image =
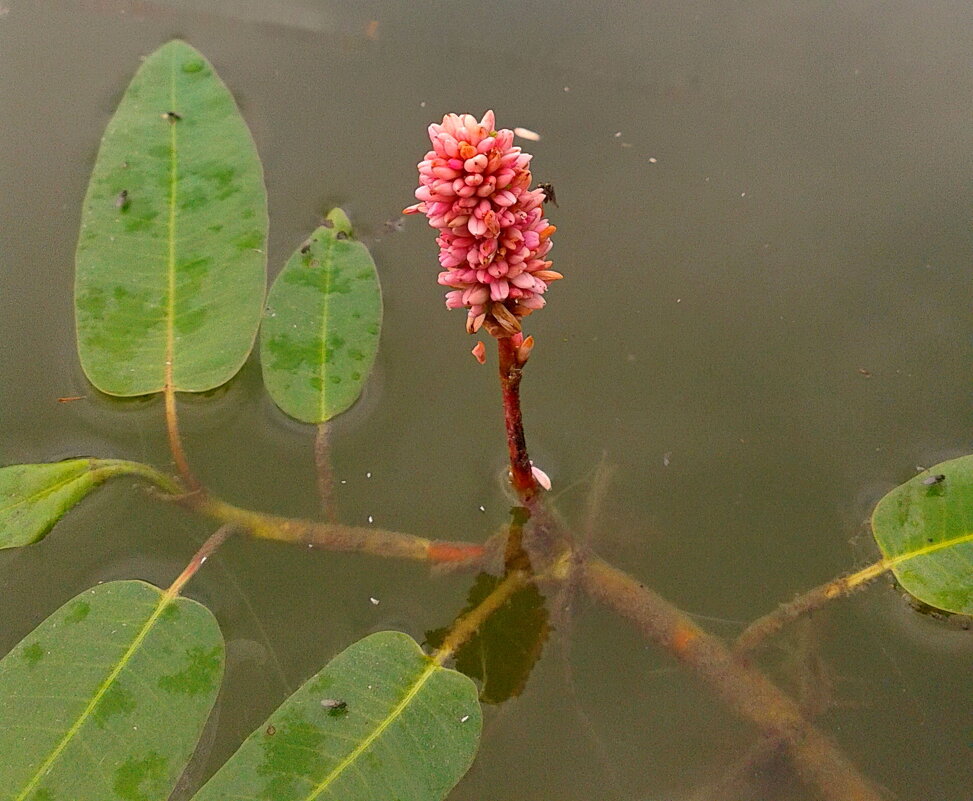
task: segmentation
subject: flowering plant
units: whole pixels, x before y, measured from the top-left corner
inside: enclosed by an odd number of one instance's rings
[[[508,337],[521,331],[520,319],[545,305],[544,295],[550,283],[562,277],[545,258],[551,248],[550,235],[556,230],[543,215],[544,190],[530,189],[531,177],[529,166],[532,157],[513,144],[514,132],[508,129],[495,130],[495,113],[488,110],[478,122],[472,115],[446,114],[441,124],[431,124],[428,129],[432,148],[418,165],[420,185],[415,194],[419,202],[404,209],[405,213],[425,213],[431,226],[439,230],[440,263],[444,270],[438,275],[439,284],[452,288],[446,295],[447,308],[468,308],[467,331],[474,334],[483,326],[496,337]]]

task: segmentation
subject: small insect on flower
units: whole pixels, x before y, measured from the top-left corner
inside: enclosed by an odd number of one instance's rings
[[[542,190],[546,202],[551,202],[556,208],[558,205],[554,185],[551,183],[539,183],[538,188]]]
[[[945,480],[946,476],[943,474],[934,474],[936,475],[931,475],[923,479],[921,483],[927,486],[931,486],[936,485],[941,483]]]

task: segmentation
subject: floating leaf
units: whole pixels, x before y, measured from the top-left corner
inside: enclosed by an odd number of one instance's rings
[[[936,465],[888,493],[877,505],[872,516],[872,528],[875,539],[900,584],[912,595],[924,603],[947,612],[973,615],[973,456],[966,456]]]
[[[265,385],[277,405],[287,414],[307,423],[321,423],[346,410],[355,402],[373,365],[378,345],[382,315],[381,292],[374,262],[365,246],[351,238],[351,226],[341,209],[335,209],[328,217],[333,227],[320,226],[289,260],[271,288],[261,334],[261,357]]]
[[[0,549],[27,545],[42,539],[62,516],[102,483],[113,476],[132,473],[139,465],[122,461],[85,458],[51,463],[16,465],[0,468]]]
[[[465,676],[437,665],[406,634],[380,631],[350,646],[292,695],[246,742],[197,794],[192,801],[249,801],[262,798],[277,801],[374,801],[384,799],[399,801],[433,801],[443,798],[469,768],[477,747],[482,721],[474,684]]]
[[[476,633],[456,651],[455,660],[457,670],[481,682],[480,700],[486,703],[497,704],[517,696],[523,691],[531,671],[539,658],[549,632],[547,610],[544,599],[534,584],[529,584],[515,592],[507,602],[487,618]],[[470,591],[467,605],[457,618],[462,618],[482,603],[503,580],[498,577],[481,572]],[[432,648],[440,648],[451,626],[427,632],[426,640]]]
[[[168,598],[161,590],[137,580],[105,583],[69,601],[34,630],[0,662],[0,799],[22,801],[160,801],[167,798],[192,753],[221,683],[225,648],[214,616],[200,604],[184,598]]]
[[[163,390],[170,362],[174,389],[203,392],[227,381],[238,371],[252,348],[258,327],[266,281],[265,245],[268,225],[262,170],[252,139],[230,93],[203,56],[183,41],[172,41],[152,53],[140,67],[107,127],[84,202],[76,262],[75,302],[79,351],[84,372],[97,388],[112,395],[134,396]]]

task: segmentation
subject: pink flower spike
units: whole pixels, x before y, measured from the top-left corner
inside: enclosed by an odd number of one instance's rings
[[[468,309],[467,330],[473,334],[485,326],[494,336],[513,336],[520,332],[520,319],[545,305],[544,295],[549,283],[561,277],[545,258],[552,245],[549,238],[555,229],[543,215],[544,191],[531,188],[530,156],[513,144],[515,134],[509,129],[495,130],[495,114],[488,110],[479,121],[471,115],[445,114],[441,123],[428,126],[431,149],[418,164],[419,186],[414,195],[419,202],[405,208],[404,214],[425,213],[430,225],[438,231],[440,273],[437,281],[451,290],[446,293],[446,307]]]

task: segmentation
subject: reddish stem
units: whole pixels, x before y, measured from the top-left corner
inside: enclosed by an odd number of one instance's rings
[[[530,460],[528,456],[523,426],[519,390],[522,373],[522,368],[517,355],[518,348],[511,337],[498,338],[499,368],[511,471],[511,482],[519,497],[525,502],[531,500],[538,491],[538,484],[532,473]]]

